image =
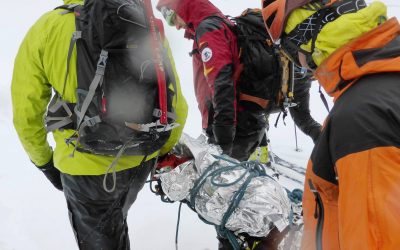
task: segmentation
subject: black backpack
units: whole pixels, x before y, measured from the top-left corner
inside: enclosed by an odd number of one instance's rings
[[[175,87],[175,80],[167,54],[162,44],[163,34],[162,24],[160,20],[154,18],[150,0],[143,1],[137,0],[86,0],[84,5],[65,5],[57,8],[65,9],[64,13],[75,12],[76,30],[73,35],[68,54],[68,65],[75,43],[77,50],[77,77],[78,83],[76,104],[66,103],[63,99],[63,93],[57,93],[49,105],[46,119],[48,131],[66,128],[73,129],[77,132],[66,142],[74,145],[78,151],[104,155],[148,155],[160,149],[167,141],[173,128],[177,126],[172,105]],[[69,70],[67,65],[66,80]]]
[[[291,106],[291,102],[293,99],[293,83],[291,77],[292,68],[289,62],[278,50],[273,44],[266,30],[260,9],[246,9],[240,16],[234,17],[226,16],[236,25],[233,25],[225,19],[217,16],[212,16],[223,20],[232,31],[236,34],[239,51],[239,60],[243,67],[238,82],[239,101],[247,101],[258,104],[256,109],[263,109],[268,113],[280,112]]]

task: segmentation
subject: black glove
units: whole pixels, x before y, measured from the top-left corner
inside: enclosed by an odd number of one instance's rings
[[[63,187],[62,185],[60,172],[58,169],[54,167],[53,158],[51,158],[51,160],[46,164],[42,166],[38,166],[36,165],[40,171],[42,171],[47,178],[53,185],[56,188],[61,191],[63,191]]]
[[[236,131],[235,126],[231,125],[213,125],[213,133],[215,141],[216,144],[220,146],[224,154],[228,155],[230,156],[232,152],[233,140],[234,140],[235,132]]]

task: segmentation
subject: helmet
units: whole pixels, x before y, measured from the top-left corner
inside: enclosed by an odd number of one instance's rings
[[[286,24],[288,18],[292,11],[296,9],[304,6],[309,4],[309,8],[317,10],[331,5],[338,0],[262,0],[262,14],[264,21],[264,23],[272,40],[275,42],[277,42],[282,34]]]
[[[301,66],[298,58],[298,54],[299,48],[292,43],[282,39],[283,42],[281,42],[281,37],[284,31],[288,18],[292,11],[300,7],[312,2],[314,0],[263,0],[262,5],[262,14],[265,26],[272,40],[276,44],[280,44],[282,49],[281,51],[294,63],[299,66]],[[307,63],[309,60],[310,56],[307,56]]]
[[[299,51],[306,56],[306,60],[310,68],[314,69],[318,68],[313,59],[313,55],[317,38],[319,33],[327,23],[334,21],[342,15],[356,12],[360,9],[365,8],[366,4],[364,0],[275,0],[263,0],[263,8],[262,12],[264,23],[270,36],[274,43],[279,44],[281,48],[287,57],[296,64],[299,65],[298,56]],[[292,20],[291,14],[295,12],[295,8],[299,11],[294,15]],[[300,16],[301,20],[295,20],[299,18]],[[289,27],[290,31],[287,30]]]
[[[282,34],[286,24],[287,19],[290,13],[295,9],[305,5],[313,1],[314,0],[263,0],[262,5],[262,14],[266,28],[271,38],[275,42],[277,42]]]

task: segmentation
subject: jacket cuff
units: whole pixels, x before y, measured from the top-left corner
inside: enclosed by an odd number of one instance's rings
[[[44,171],[48,170],[52,168],[54,168],[53,157],[52,155],[50,159],[46,164],[42,165],[40,165],[33,163],[33,160],[32,162],[39,170]]]
[[[235,135],[235,126],[233,125],[214,125],[212,126],[214,138],[217,145],[220,145],[225,154],[230,154],[232,148],[233,142]]]
[[[28,152],[28,156],[31,162],[36,166],[43,166],[45,165],[52,160],[53,156],[53,151],[52,147],[48,146],[44,146],[42,147],[37,147],[34,154],[32,154]]]

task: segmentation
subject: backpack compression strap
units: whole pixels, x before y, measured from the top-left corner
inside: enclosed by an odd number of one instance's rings
[[[95,94],[97,87],[102,85],[102,83],[104,79],[104,75],[107,62],[108,55],[108,51],[102,50],[97,64],[97,68],[95,73],[95,77],[93,79],[89,87],[89,90],[85,99],[84,100],[80,111],[78,110],[76,105],[75,112],[77,115],[77,129],[79,130],[81,124],[85,116],[87,110]]]

